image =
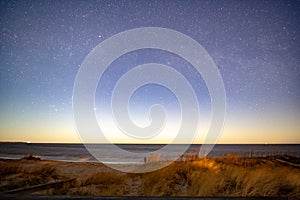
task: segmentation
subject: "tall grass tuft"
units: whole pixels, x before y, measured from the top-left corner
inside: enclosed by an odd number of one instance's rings
[[[125,184],[126,176],[125,174],[106,172],[100,172],[83,179],[80,183],[78,187],[79,188],[71,189],[68,194],[75,195],[91,195],[112,196],[121,196],[123,193]]]

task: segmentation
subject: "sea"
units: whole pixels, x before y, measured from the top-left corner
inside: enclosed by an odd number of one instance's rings
[[[93,144],[93,149],[95,149],[99,152],[101,152],[101,158],[96,158],[86,149],[85,145],[81,144],[44,143],[21,143],[0,142],[0,158],[9,159],[19,159],[30,154],[40,158],[43,160],[52,160],[76,162],[96,162],[100,161],[104,163],[114,164],[114,163],[118,164],[129,163],[142,164],[145,160],[143,153],[147,152],[150,154],[166,145],[161,144],[118,144],[117,146],[122,149],[129,152],[134,152],[132,155],[130,153],[126,156],[122,156],[110,150],[111,144]],[[300,144],[216,144],[206,157],[218,157],[230,154],[236,154],[242,156],[261,156],[263,157],[273,155],[289,155],[297,157],[300,157]],[[172,151],[163,151],[159,157],[161,160],[174,158],[180,156],[181,144],[172,144]],[[201,144],[194,144],[189,146],[188,150],[184,154],[195,152],[200,149]]]

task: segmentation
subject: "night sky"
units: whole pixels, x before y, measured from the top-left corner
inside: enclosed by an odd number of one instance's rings
[[[205,48],[215,62],[223,78],[227,101],[227,112],[223,131],[218,143],[300,143],[300,1],[141,1],[32,1],[0,1],[0,48],[0,141],[59,142],[80,142],[74,123],[72,109],[72,94],[74,82],[80,66],[88,54],[102,41],[120,32],[135,28],[146,27],[161,27],[176,30],[194,39]],[[203,112],[209,113],[209,95],[201,76],[197,75],[192,67],[180,58],[169,53],[151,49],[146,49],[124,55],[114,62],[100,82],[96,94],[96,111],[109,100],[109,94],[119,77],[134,66],[154,61],[172,66],[183,74],[193,86],[200,101],[204,105]],[[132,117],[140,124],[147,123],[148,118],[143,115],[152,103],[159,102],[177,114],[176,107],[178,103],[173,95],[168,90],[155,85],[144,87],[133,96],[129,106],[132,111]],[[116,142],[131,142],[117,137]],[[201,137],[194,142],[202,142]]]

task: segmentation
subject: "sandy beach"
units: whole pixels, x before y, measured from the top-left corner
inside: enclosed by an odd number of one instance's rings
[[[283,156],[261,157],[239,157],[235,155],[228,155],[221,158],[204,158],[186,162],[175,162],[163,169],[149,173],[139,174],[125,173],[114,170],[101,163],[91,162],[72,162],[56,161],[33,159],[25,159],[11,160],[1,159],[0,162],[1,171],[0,176],[0,189],[1,193],[20,194],[59,195],[81,195],[104,196],[274,196],[300,198],[300,167],[298,158]],[[149,167],[150,163],[146,165],[138,165],[133,167]]]

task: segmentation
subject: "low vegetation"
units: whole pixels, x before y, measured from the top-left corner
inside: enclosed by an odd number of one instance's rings
[[[256,158],[252,157],[240,157],[236,155],[228,155],[220,158],[205,158],[188,161],[175,162],[163,169],[149,173],[141,174],[129,174],[113,171],[96,173],[85,177],[78,177],[76,183],[65,185],[61,190],[48,190],[44,192],[47,194],[89,195],[108,196],[121,196],[125,195],[134,196],[140,195],[141,196],[275,196],[300,198],[300,168],[286,163],[279,162],[277,156]],[[1,190],[14,188],[46,182],[52,179],[62,178],[54,167],[44,166],[37,168],[25,169],[20,166],[7,164],[1,168],[0,176],[1,178]],[[286,157],[290,160],[297,160],[297,158]]]
[[[8,163],[4,165],[1,165],[0,178],[0,192],[2,192],[14,189],[32,186],[40,184],[47,183],[51,181],[57,180],[63,177],[64,176],[59,175],[56,169],[55,168],[48,165],[37,166],[33,167],[24,167],[20,164],[12,163]]]

